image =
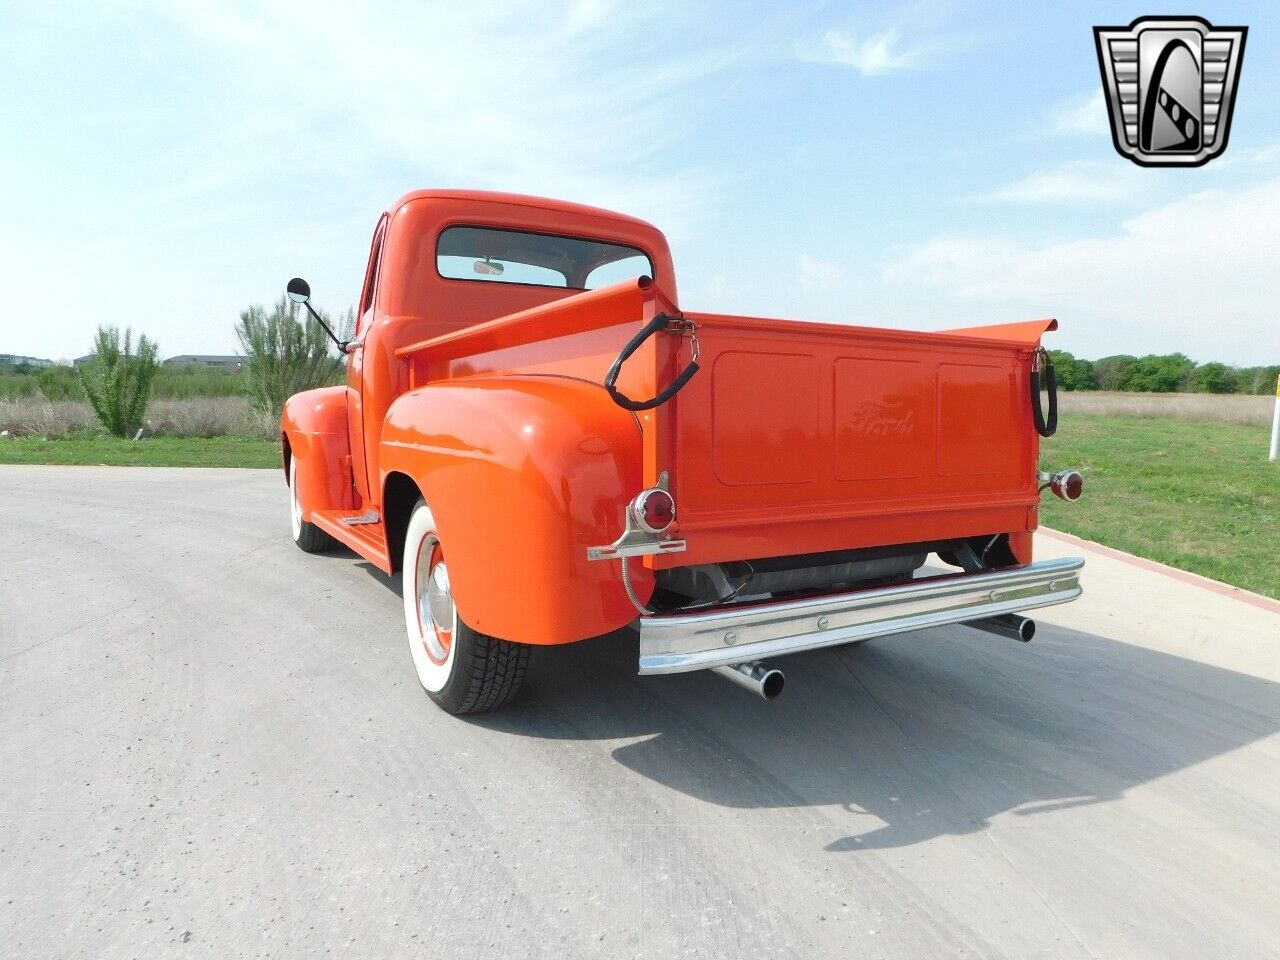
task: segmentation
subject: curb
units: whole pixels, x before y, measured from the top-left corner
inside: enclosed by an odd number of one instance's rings
[[[1072,544],[1143,569],[1159,573],[1180,581],[1251,605],[1280,615],[1280,601],[1206,577],[1143,558],[1070,534],[1040,526],[1037,532],[1053,539]]]

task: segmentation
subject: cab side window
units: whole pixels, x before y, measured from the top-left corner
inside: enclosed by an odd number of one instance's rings
[[[382,251],[388,217],[385,213],[379,221],[374,233],[357,315],[355,336],[361,336],[369,320],[369,315],[374,305]]]

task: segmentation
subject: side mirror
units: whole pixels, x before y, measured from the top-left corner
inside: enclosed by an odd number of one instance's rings
[[[309,284],[304,279],[295,277],[290,280],[287,285],[287,294],[290,300],[298,304],[305,304],[309,301],[311,294]]]
[[[340,340],[326,322],[309,303],[311,293],[309,285],[304,279],[295,277],[289,281],[286,288],[287,296],[293,303],[305,306],[307,311],[336,345],[340,353],[348,352],[349,342]]]

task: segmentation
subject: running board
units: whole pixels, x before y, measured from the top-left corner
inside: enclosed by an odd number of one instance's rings
[[[338,541],[351,549],[387,574],[392,573],[392,565],[386,541],[385,528],[379,515],[374,512],[372,520],[368,513],[362,514],[331,510],[327,511],[313,511],[310,521]]]

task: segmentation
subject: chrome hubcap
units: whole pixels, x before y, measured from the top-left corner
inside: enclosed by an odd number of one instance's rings
[[[417,605],[423,643],[429,656],[437,662],[443,663],[447,658],[454,628],[455,612],[447,568],[440,551],[438,541],[431,537],[425,537],[419,547],[417,561]]]

